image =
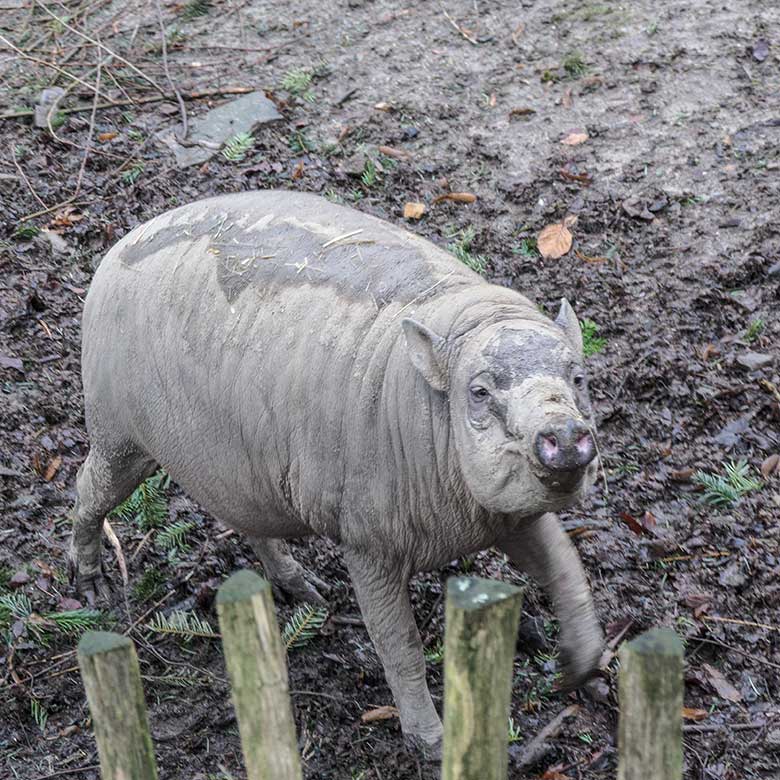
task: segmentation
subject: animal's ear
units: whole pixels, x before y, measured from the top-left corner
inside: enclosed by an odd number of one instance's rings
[[[440,336],[422,324],[412,319],[407,318],[401,321],[406,340],[408,354],[413,365],[431,386],[438,391],[446,391],[448,383],[447,379],[445,353],[445,340]]]
[[[583,357],[583,342],[581,329],[579,321],[573,309],[566,298],[561,299],[560,309],[555,321],[563,330],[569,341],[579,356]]]

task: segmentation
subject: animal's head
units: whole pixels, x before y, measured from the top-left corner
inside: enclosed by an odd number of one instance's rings
[[[581,497],[594,484],[597,466],[593,425],[584,362],[582,337],[579,322],[569,302],[563,300],[556,320],[518,317],[480,326],[453,340],[447,340],[411,318],[403,321],[410,361],[433,389],[447,394],[451,429],[464,482],[477,502],[490,512],[532,514],[560,509]]]

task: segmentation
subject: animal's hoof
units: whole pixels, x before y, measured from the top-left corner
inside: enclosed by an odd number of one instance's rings
[[[320,591],[328,592],[329,586],[323,581],[307,570],[302,568],[297,576],[273,583],[284,595],[295,601],[300,601],[324,607],[329,605]]]
[[[426,762],[437,763],[441,762],[442,758],[442,741],[441,732],[439,729],[438,736],[430,735],[426,738],[426,736],[414,734],[404,734],[404,742],[408,750],[419,756]]]
[[[563,649],[561,654],[563,658],[562,679],[559,689],[565,692],[579,688],[590,679],[595,676],[599,669],[599,665],[603,649],[602,644],[598,643],[589,649],[567,650]]]
[[[109,580],[101,572],[91,575],[76,575],[76,588],[80,596],[84,598],[90,607],[100,604],[110,605],[113,600],[114,593]]]

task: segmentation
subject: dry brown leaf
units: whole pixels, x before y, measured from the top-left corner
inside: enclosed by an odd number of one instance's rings
[[[686,707],[682,707],[682,717],[687,720],[698,721],[706,719],[709,714],[707,710]]]
[[[379,146],[377,151],[386,156],[401,161],[405,161],[411,159],[412,155],[408,152],[404,150],[400,150],[393,147],[385,146]]]
[[[702,665],[702,669],[706,676],[709,683],[721,698],[736,703],[742,700],[742,695],[732,684],[728,682],[720,671],[706,663]]]
[[[467,204],[475,202],[477,198],[474,194],[467,192],[451,192],[435,197],[433,203],[435,204],[445,200],[450,201]]]
[[[687,467],[671,471],[669,475],[672,480],[682,482],[689,481],[695,473],[693,468]]]
[[[515,117],[519,117],[532,115],[536,113],[535,109],[528,107],[517,107],[510,110],[509,115],[510,118]]]
[[[594,264],[597,263],[607,262],[609,258],[602,256],[590,256],[583,253],[575,249],[575,256],[585,262]]]
[[[70,227],[75,223],[84,219],[84,215],[76,212],[74,208],[70,206],[66,206],[62,211],[56,213],[49,225],[50,228],[59,227]]]
[[[587,133],[580,131],[571,131],[559,142],[564,145],[573,146],[581,144],[588,140],[589,137]]]
[[[97,135],[98,141],[102,143],[112,140],[117,137],[118,133],[116,132],[102,132]]]
[[[292,175],[291,174],[293,180],[299,179],[303,176],[304,168],[304,163],[301,159],[298,163],[293,170]]]
[[[399,710],[394,706],[390,705],[386,705],[364,712],[361,716],[361,721],[366,723],[390,719],[399,716]]]
[[[537,247],[542,257],[546,259],[557,259],[565,255],[570,251],[572,244],[572,235],[565,220],[560,223],[556,223],[546,226],[540,233],[537,238]]]
[[[56,475],[62,463],[62,457],[58,455],[49,462],[44,474],[43,475],[45,481],[50,482]]]
[[[421,218],[425,212],[425,204],[420,202],[408,202],[404,204],[403,213],[403,217],[406,219],[410,219],[417,220]]]
[[[768,479],[773,474],[780,474],[780,454],[775,453],[766,458],[761,465],[760,469],[764,479]]]

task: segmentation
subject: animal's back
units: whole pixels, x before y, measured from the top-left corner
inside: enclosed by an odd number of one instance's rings
[[[335,517],[339,512],[345,465],[346,417],[365,409],[366,424],[377,424],[369,409],[380,390],[384,363],[401,331],[399,313],[447,290],[488,287],[484,281],[440,248],[390,224],[311,195],[282,192],[251,192],[208,199],[168,212],[133,230],[109,251],[95,275],[85,306],[82,361],[87,421],[92,440],[131,440],[157,460],[206,507],[236,524],[248,507],[276,505],[277,514]]]

